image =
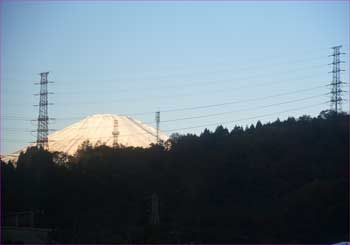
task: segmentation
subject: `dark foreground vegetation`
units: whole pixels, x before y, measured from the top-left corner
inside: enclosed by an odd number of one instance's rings
[[[38,211],[36,226],[55,228],[54,239],[61,243],[270,243],[331,243],[349,240],[349,116],[345,114],[337,115],[330,112],[323,112],[316,119],[306,116],[296,119],[292,118],[263,125],[259,122],[255,125],[247,128],[235,127],[231,132],[220,126],[213,132],[206,130],[199,136],[191,135],[172,135],[171,139],[163,145],[155,145],[148,149],[122,147],[115,149],[102,145],[94,147],[86,143],[73,158],[60,153],[50,153],[34,147],[19,156],[17,166],[1,163],[2,213],[33,210]],[[149,225],[152,193],[158,194],[160,225]]]

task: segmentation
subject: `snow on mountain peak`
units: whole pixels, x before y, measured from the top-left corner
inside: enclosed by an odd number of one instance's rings
[[[151,143],[156,143],[156,129],[153,127],[143,123],[128,116],[111,114],[96,114],[87,117],[80,121],[64,128],[49,135],[48,139],[49,141],[49,151],[59,151],[64,152],[70,155],[73,155],[83,143],[87,140],[94,145],[98,142],[112,147],[113,143],[114,120],[118,120],[118,128],[119,134],[118,139],[118,143],[125,146],[143,147],[145,148],[149,147]],[[164,141],[168,139],[167,135],[159,131],[159,138]],[[22,151],[26,149],[26,146]]]

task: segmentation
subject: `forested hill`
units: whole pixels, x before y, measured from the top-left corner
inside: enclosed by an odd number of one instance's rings
[[[259,123],[247,128],[235,127],[231,131],[220,126],[213,132],[206,130],[200,135],[172,135],[171,139],[163,145],[155,145],[148,149],[122,147],[114,149],[102,145],[94,147],[84,144],[73,158],[60,153],[50,153],[33,147],[20,156],[16,168],[11,164],[1,164],[2,214],[17,211],[40,210],[42,214],[36,220],[37,226],[55,228],[55,241],[70,243],[178,243],[332,243],[349,240],[349,115],[323,112],[317,118],[303,117],[264,124]],[[152,193],[158,193],[160,225],[149,225]]]

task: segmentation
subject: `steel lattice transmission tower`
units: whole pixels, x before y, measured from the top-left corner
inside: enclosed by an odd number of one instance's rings
[[[159,134],[160,118],[160,111],[157,111],[155,116],[156,124],[156,143],[159,144],[160,142],[159,138]]]
[[[41,78],[40,83],[34,83],[40,85],[40,93],[38,94],[34,94],[40,96],[39,105],[35,105],[40,107],[39,108],[39,114],[37,120],[37,142],[36,140],[37,147],[42,147],[40,148],[48,149],[48,134],[49,130],[48,126],[49,122],[48,111],[48,105],[53,105],[48,103],[48,94],[53,94],[48,92],[48,83],[53,83],[48,81],[48,76],[49,72],[44,72],[40,73]]]
[[[328,55],[333,57],[333,62],[328,65],[332,65],[332,69],[333,70],[328,73],[332,73],[332,81],[330,84],[332,88],[331,89],[331,101],[330,99],[331,105],[331,109],[335,111],[337,113],[341,111],[341,107],[343,99],[342,98],[342,93],[344,92],[341,87],[342,84],[345,84],[341,81],[340,76],[341,72],[345,70],[340,69],[340,64],[345,62],[340,60],[340,55],[345,54],[340,52],[340,48],[343,46],[341,45],[337,46],[332,47],[333,51],[333,55]]]
[[[157,194],[155,193],[153,193],[151,198],[152,204],[151,209],[150,220],[150,224],[155,225],[159,224],[160,223],[159,212],[159,199]]]
[[[119,133],[118,124],[118,120],[116,119],[114,119],[114,128],[112,133],[113,137],[113,147],[114,149],[118,148],[118,139]]]

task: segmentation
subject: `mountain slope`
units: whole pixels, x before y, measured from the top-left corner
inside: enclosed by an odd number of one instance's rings
[[[156,143],[156,129],[139,121],[127,116],[108,114],[97,114],[88,117],[61,130],[49,135],[49,151],[57,151],[64,152],[70,155],[74,154],[84,141],[88,141],[94,145],[99,142],[108,146],[113,146],[113,137],[112,133],[114,129],[114,120],[118,120],[118,129],[119,133],[118,142],[120,145],[146,148],[150,146],[151,143]],[[16,159],[20,152],[26,149],[26,147],[16,152],[3,158],[4,161]],[[161,132],[159,132],[159,138],[164,141],[168,140],[168,136]]]

